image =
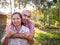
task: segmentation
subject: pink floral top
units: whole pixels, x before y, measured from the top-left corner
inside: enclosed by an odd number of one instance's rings
[[[30,45],[28,41],[25,39],[15,38],[11,38],[10,40],[9,38],[8,45]],[[24,26],[23,25],[18,33],[22,33],[29,32],[29,28],[28,28]],[[14,27],[14,30],[17,34],[17,32]]]

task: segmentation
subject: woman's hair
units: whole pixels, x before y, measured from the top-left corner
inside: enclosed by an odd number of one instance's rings
[[[16,14],[18,14],[21,19],[22,19],[22,15],[18,12],[14,12],[11,16],[11,18]]]
[[[14,12],[11,16],[11,20],[12,18],[15,14],[18,14],[21,19],[21,20],[22,22],[22,16],[19,12]],[[23,22],[20,23],[22,24],[20,25],[23,25]],[[11,24],[13,25],[12,21]]]

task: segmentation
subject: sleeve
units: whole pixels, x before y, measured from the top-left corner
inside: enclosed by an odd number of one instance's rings
[[[32,23],[30,23],[29,28],[32,35],[36,34],[35,33],[34,26],[36,26]]]
[[[35,31],[34,28],[35,25],[32,23],[30,23],[29,26],[30,31],[33,31],[31,32]]]
[[[34,24],[31,23],[30,26],[30,30],[34,30]]]

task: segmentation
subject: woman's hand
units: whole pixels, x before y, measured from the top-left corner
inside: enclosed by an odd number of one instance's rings
[[[27,37],[30,44],[31,45],[33,45],[34,41],[32,34],[30,32],[26,32],[25,35]]]
[[[6,30],[5,36],[8,37],[10,37],[16,33],[12,30]]]
[[[16,33],[12,30],[10,30],[10,36],[14,35]]]
[[[31,38],[29,39],[33,39],[33,36],[30,35],[33,35],[29,32],[25,32],[27,33],[24,33],[26,37]]]

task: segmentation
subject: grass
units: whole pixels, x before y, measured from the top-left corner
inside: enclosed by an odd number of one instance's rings
[[[53,33],[55,34],[52,33],[50,33],[54,31],[50,30],[52,31],[50,32],[43,31],[37,28],[35,28],[35,40],[34,45],[60,45],[60,34]]]

